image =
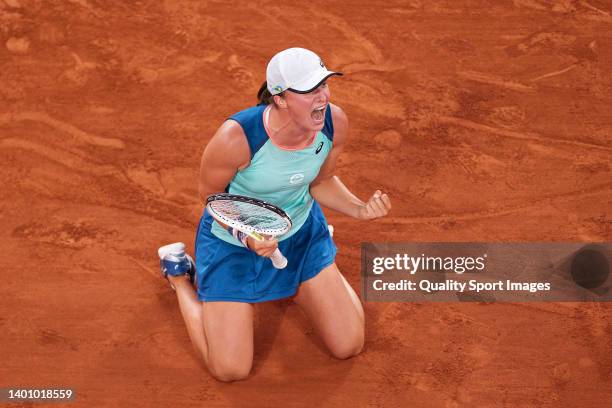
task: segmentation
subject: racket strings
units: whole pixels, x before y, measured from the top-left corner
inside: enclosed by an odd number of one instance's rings
[[[245,202],[225,200],[220,200],[210,203],[211,209],[228,221],[250,227],[256,230],[274,230],[285,231],[288,225],[287,220],[278,214],[270,210],[255,204]]]

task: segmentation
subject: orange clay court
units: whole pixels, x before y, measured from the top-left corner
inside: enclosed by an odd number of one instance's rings
[[[254,370],[247,381],[231,384],[218,383],[202,368],[193,352],[174,295],[158,271],[157,247],[183,240],[191,251],[202,206],[197,197],[198,163],[205,144],[226,117],[253,104],[269,58],[284,47],[303,46],[320,54],[330,68],[346,73],[329,81],[333,102],[344,108],[351,122],[350,143],[340,159],[338,176],[363,199],[380,187],[389,193],[394,207],[389,217],[375,222],[361,222],[326,211],[339,249],[337,264],[353,287],[360,292],[360,243],[365,241],[612,242],[612,3],[601,0],[414,1],[306,2],[289,6],[277,1],[242,2],[196,1],[0,0],[0,144],[2,284],[0,288],[0,387],[71,387],[77,392],[73,407],[300,407],[601,407],[612,402],[611,303],[366,303],[366,347],[361,355],[345,362],[331,358],[297,307],[288,300],[257,305]]]

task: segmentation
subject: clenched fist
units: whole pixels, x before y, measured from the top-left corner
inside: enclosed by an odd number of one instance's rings
[[[383,194],[380,190],[377,190],[365,204],[358,210],[356,218],[364,220],[369,220],[378,218],[386,216],[391,208],[391,203],[389,198],[387,194]]]

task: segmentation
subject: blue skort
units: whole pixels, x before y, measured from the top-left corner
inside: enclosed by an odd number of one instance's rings
[[[205,211],[200,221],[196,237],[195,251],[197,276],[198,299],[205,302],[218,301],[227,301],[253,303],[275,300],[294,295],[301,283],[316,276],[322,269],[334,263],[337,249],[329,233],[327,222],[319,205],[315,200],[307,219],[298,232],[279,243],[279,248],[288,261],[287,267],[280,270],[274,268],[270,259],[259,256],[249,249],[228,243],[216,237],[211,233],[212,217]]]

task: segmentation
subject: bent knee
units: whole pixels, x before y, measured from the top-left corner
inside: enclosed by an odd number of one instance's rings
[[[219,381],[225,382],[229,382],[238,381],[246,379],[249,375],[251,370],[252,362],[245,363],[235,362],[233,363],[227,362],[225,363],[214,363],[208,368],[212,376]]]
[[[246,368],[242,367],[226,367],[222,368],[216,368],[210,370],[213,377],[219,381],[226,382],[231,382],[238,381],[246,379],[249,375],[250,371],[250,367]]]
[[[348,359],[357,355],[362,351],[364,344],[364,336],[362,332],[350,338],[346,338],[341,341],[336,342],[329,347],[332,355],[338,359]]]

